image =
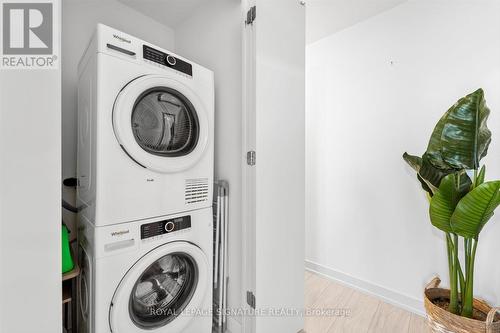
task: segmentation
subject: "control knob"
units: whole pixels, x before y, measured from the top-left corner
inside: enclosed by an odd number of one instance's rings
[[[170,221],[166,223],[165,226],[165,230],[168,232],[170,232],[174,230],[175,226],[174,222]]]
[[[176,63],[176,58],[170,55],[167,55],[166,60],[169,65],[174,66]]]

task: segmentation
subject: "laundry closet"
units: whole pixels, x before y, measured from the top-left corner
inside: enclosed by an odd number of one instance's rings
[[[228,314],[226,326],[228,332],[298,332],[304,327],[301,316],[243,315],[244,311],[303,310],[304,214],[304,66],[305,6],[298,0],[267,1],[263,0],[65,0],[60,3],[61,40],[60,77],[46,82],[55,87],[53,97],[58,99],[57,90],[60,86],[61,128],[52,125],[53,132],[61,131],[60,138],[42,137],[45,145],[61,145],[61,169],[54,170],[55,176],[59,171],[63,179],[77,177],[79,189],[86,184],[81,171],[86,162],[91,175],[96,155],[80,156],[78,145],[94,146],[104,136],[80,135],[92,127],[93,117],[83,119],[79,110],[89,106],[81,99],[84,94],[102,99],[103,90],[83,91],[93,84],[90,79],[82,85],[82,56],[93,47],[118,57],[132,56],[142,61],[147,51],[155,55],[145,60],[155,63],[154,56],[164,56],[170,63],[168,70],[177,70],[186,78],[206,69],[213,72],[213,89],[199,95],[213,96],[213,110],[205,120],[189,114],[190,108],[197,109],[210,105],[210,98],[192,98],[188,91],[180,94],[167,90],[143,103],[159,102],[177,106],[186,115],[162,116],[165,124],[184,119],[180,127],[192,128],[185,138],[212,136],[213,156],[205,163],[213,163],[213,176],[201,177],[211,183],[215,180],[227,180],[229,197],[227,248],[227,309],[234,312]],[[96,238],[119,235],[125,238],[110,245],[101,239],[91,239],[101,246],[90,255],[74,241],[73,250],[82,270],[86,269],[90,280],[83,282],[85,288],[91,288],[97,272],[107,266],[110,271],[122,269],[129,274],[142,265],[145,270],[153,266],[149,263],[132,264],[130,269],[119,268],[121,258],[106,255],[105,249],[132,246],[161,238],[170,226],[179,231],[179,241],[196,242],[182,238],[198,219],[208,220],[193,213],[176,213],[165,218],[156,210],[168,197],[156,192],[150,202],[136,193],[148,191],[146,186],[124,186],[110,195],[104,205],[89,215],[102,214],[103,228],[111,228]],[[129,301],[130,290],[118,297],[120,288],[138,286],[124,275],[119,284],[105,282],[93,293],[84,296],[80,279],[75,301],[80,312],[82,305],[87,312],[83,314],[114,326],[114,331],[126,333],[127,328],[117,322],[131,320],[135,332],[161,332],[167,323],[155,326],[143,312],[130,319],[130,308],[140,308]],[[158,170],[158,166],[141,159],[143,152],[128,150],[125,141],[144,138],[140,132],[124,130],[122,136],[131,136],[122,142],[120,132],[110,122],[106,127],[109,138],[117,136],[117,150],[109,154],[108,171],[115,178],[102,189],[107,190],[129,176],[113,170],[119,155],[136,166]],[[185,288],[201,279],[207,279],[212,270],[211,251],[205,243],[201,254],[194,248],[185,256],[169,257],[166,264],[177,263],[176,279],[192,267],[193,276],[184,276]],[[43,199],[53,205],[62,199],[75,205],[93,206],[95,197],[81,201],[73,190],[59,183],[63,193],[53,192]],[[145,201],[140,205],[147,213],[147,225],[137,222],[136,231],[120,228],[126,220],[143,221],[146,217],[134,212],[122,202],[114,205],[124,198]],[[103,301],[106,312],[100,307],[99,314],[93,313],[98,293],[105,293],[123,300],[123,308],[116,312]],[[76,229],[83,224],[71,212],[63,211],[62,217],[70,229],[71,239],[86,232]],[[47,270],[53,269],[60,255],[59,249],[54,246],[46,252]],[[37,297],[45,298],[53,306],[60,297],[47,288],[37,291]],[[187,184],[183,178],[177,189],[167,192],[170,197],[176,190],[181,200],[175,204],[184,205]],[[58,239],[61,218],[42,230]],[[119,95],[136,84],[132,79],[116,96],[108,96],[113,107],[122,102]],[[39,274],[46,285],[60,285],[52,272],[45,277],[42,269]],[[100,34],[124,41],[88,44]],[[192,151],[189,141],[179,136],[178,150]],[[44,318],[60,318],[60,305],[51,312],[47,309]],[[57,332],[60,325],[45,323],[41,332]],[[173,246],[164,255],[182,253],[186,249]],[[101,248],[107,261],[96,261],[95,254]],[[181,211],[189,211],[210,207],[211,202]],[[155,88],[164,84],[158,81],[146,83],[137,82]],[[136,107],[140,98],[149,98],[138,93],[131,103]],[[158,159],[167,155],[164,151],[150,151]],[[146,240],[147,233],[158,228],[163,230]],[[150,142],[145,137],[143,150],[152,150]],[[167,331],[183,332],[182,324]],[[47,112],[56,112],[59,106],[47,106]],[[95,70],[107,62],[96,59]],[[187,328],[198,318],[185,319]],[[181,130],[168,127],[172,137]],[[129,40],[142,44],[127,48]],[[161,180],[166,187],[173,177]],[[204,232],[212,232],[212,225],[207,224]],[[200,181],[196,174],[185,178]],[[19,328],[12,328],[9,332],[24,332]],[[136,281],[145,276],[137,271]],[[185,168],[191,170],[192,165],[187,160]],[[159,170],[171,174],[177,170],[170,170]],[[160,180],[146,177],[153,183]],[[28,228],[33,221],[25,221]],[[140,256],[150,255],[149,250]],[[90,239],[99,233],[91,233]]]

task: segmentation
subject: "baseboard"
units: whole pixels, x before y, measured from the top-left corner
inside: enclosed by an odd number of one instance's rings
[[[421,316],[425,316],[423,301],[395,291],[367,281],[359,279],[350,275],[311,261],[306,260],[305,263],[306,270],[316,273],[338,282],[346,285],[360,291],[377,297],[388,303],[404,309]]]

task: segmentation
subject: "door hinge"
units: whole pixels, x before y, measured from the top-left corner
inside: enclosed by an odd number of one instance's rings
[[[247,25],[251,25],[255,21],[256,15],[256,6],[252,6],[247,12],[247,17],[245,23]]]
[[[252,291],[247,291],[247,303],[251,308],[255,309],[256,307],[256,298]]]
[[[247,165],[252,166],[254,166],[256,163],[256,152],[252,150],[247,152]]]

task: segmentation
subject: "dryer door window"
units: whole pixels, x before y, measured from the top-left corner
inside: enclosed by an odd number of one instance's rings
[[[173,173],[183,171],[192,167],[202,158],[213,135],[211,131],[213,120],[208,117],[208,108],[213,109],[210,105],[202,102],[200,98],[192,88],[172,78],[156,75],[145,75],[131,81],[121,90],[114,103],[112,119],[114,132],[119,144],[124,151],[124,157],[129,158],[139,166],[161,173]]]
[[[129,308],[130,316],[133,322],[139,327],[143,329],[153,329],[166,325],[177,317],[185,308],[190,301],[196,288],[198,278],[197,267],[195,262],[192,257],[184,253],[174,253],[164,256],[157,260],[144,271],[135,284],[130,295]]]
[[[192,104],[186,97],[176,90],[165,87],[156,87],[150,89],[139,96],[133,108],[131,119],[133,132],[135,139],[141,148],[150,153],[161,156],[172,157],[187,155],[194,149],[197,143],[199,134],[199,124],[197,114]]]

